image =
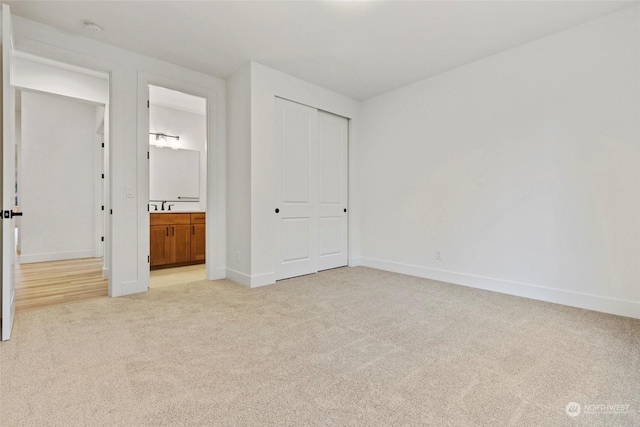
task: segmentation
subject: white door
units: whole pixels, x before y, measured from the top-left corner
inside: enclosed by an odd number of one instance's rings
[[[3,108],[2,129],[2,202],[2,302],[2,341],[10,339],[15,312],[14,266],[15,256],[15,221],[13,217],[13,209],[15,202],[15,142],[14,138],[15,114],[15,90],[11,85],[11,68],[13,52],[13,45],[10,10],[9,6],[2,4],[2,104]]]
[[[276,280],[317,272],[318,251],[317,190],[318,186],[317,161],[318,130],[317,125],[317,110],[303,105],[276,98],[276,160],[274,170],[276,174],[276,205],[272,214],[277,216],[276,225]]]
[[[318,271],[345,266],[348,264],[347,257],[348,242],[347,235],[348,215],[347,204],[348,196],[347,192],[348,184],[347,166],[348,158],[348,119],[325,112],[318,111],[319,141],[319,248]]]

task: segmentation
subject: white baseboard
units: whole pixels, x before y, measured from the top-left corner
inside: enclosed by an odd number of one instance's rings
[[[217,280],[223,279],[227,277],[227,269],[224,267],[218,267],[206,265],[206,280],[214,281]]]
[[[92,258],[96,257],[96,252],[93,248],[88,250],[65,252],[48,253],[32,254],[21,254],[19,257],[19,262],[22,264],[42,262],[64,260],[73,259],[88,258]]]
[[[251,276],[237,271],[232,269],[227,268],[226,271],[226,278],[242,285],[249,287],[251,286]]]
[[[226,268],[224,267],[220,267],[213,270],[215,271],[215,275],[213,279],[210,280],[217,280],[224,279],[226,276]]]
[[[255,288],[268,285],[275,284],[276,280],[276,276],[275,273],[266,273],[262,274],[256,275],[251,276],[251,288]]]
[[[255,275],[248,275],[244,273],[239,272],[235,270],[227,268],[226,271],[226,278],[250,288],[255,288],[268,285],[275,283],[275,273],[270,273]]]
[[[348,263],[349,267],[357,267],[362,265],[362,257],[358,257],[350,257]]]
[[[361,257],[361,265],[363,266],[450,283],[533,299],[596,311],[628,317],[640,319],[640,302],[600,296],[535,285],[449,271],[399,263],[370,258]]]

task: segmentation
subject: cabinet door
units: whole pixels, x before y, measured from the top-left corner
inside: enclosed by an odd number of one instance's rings
[[[173,225],[171,227],[172,241],[172,262],[176,263],[187,262],[191,260],[191,249],[190,240],[191,238],[190,233],[191,229],[190,225]]]
[[[167,225],[152,225],[150,228],[150,265],[153,266],[161,265],[171,263],[172,254],[171,245],[172,241],[171,234],[171,226]]]
[[[199,224],[193,224],[191,227],[191,261],[198,261],[205,260],[205,256],[206,250],[205,246],[206,238],[206,225],[201,223]]]

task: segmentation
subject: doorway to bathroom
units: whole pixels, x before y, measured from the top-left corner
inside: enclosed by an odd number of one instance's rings
[[[154,288],[202,280],[206,278],[207,171],[207,99],[174,89],[155,85],[148,85],[149,131],[149,262],[150,274],[149,287]]]

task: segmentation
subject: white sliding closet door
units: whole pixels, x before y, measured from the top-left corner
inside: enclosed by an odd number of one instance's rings
[[[276,199],[279,205],[275,207],[276,223],[276,251],[277,257],[276,280],[317,272],[318,252],[317,190],[318,186],[317,159],[318,136],[317,121],[317,110],[303,105],[276,98],[276,158],[275,171],[277,177]]]
[[[348,232],[347,199],[348,177],[347,173],[348,133],[348,122],[346,118],[321,111],[318,111],[319,133],[319,248],[318,271],[340,267],[347,265]]]
[[[276,158],[275,171],[277,175],[275,214],[277,219],[275,223],[276,275],[277,280],[313,273],[318,271],[347,265],[347,179],[348,119],[276,97]]]

